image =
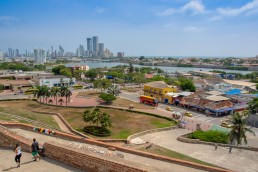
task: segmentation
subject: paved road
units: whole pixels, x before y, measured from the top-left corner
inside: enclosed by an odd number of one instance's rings
[[[161,161],[147,158],[144,157],[118,151],[115,151],[124,155],[124,159],[132,162],[146,165],[148,167],[147,171],[153,171],[157,172],[158,171],[167,172],[171,172],[171,169],[174,169],[174,171],[181,172],[190,171],[192,172],[203,171],[192,168],[183,166],[171,163]],[[75,146],[78,148],[82,147],[84,145],[92,147],[97,149],[100,151],[109,151],[105,148],[101,147],[72,141],[65,140],[45,135],[30,131],[19,129],[10,129],[13,131],[22,136],[32,140],[32,138],[37,138],[40,144],[41,143],[49,141],[53,141],[62,144],[70,145],[71,146]],[[102,155],[100,156],[106,156],[104,155],[100,154]]]
[[[149,134],[140,137],[142,140],[150,142],[165,148],[173,150],[200,160],[213,164],[235,171],[244,172],[258,172],[258,153],[256,152],[236,149],[232,149],[232,154],[228,154],[228,148],[219,147],[217,151],[215,151],[213,146],[197,144],[192,144],[180,142],[176,139],[177,137],[190,132],[189,130],[179,129],[167,131],[157,133]]]
[[[80,170],[76,169],[65,164],[51,159],[46,157],[42,157],[42,160],[41,160],[37,162],[33,161],[32,156],[30,153],[23,152],[22,154],[21,161],[21,167],[17,168],[17,165],[14,160],[15,154],[12,150],[0,147],[0,171],[17,172],[45,172],[49,171],[62,172],[69,172],[71,171],[76,172],[80,172]]]

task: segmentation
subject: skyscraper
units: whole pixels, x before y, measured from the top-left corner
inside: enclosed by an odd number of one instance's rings
[[[92,41],[93,53],[93,57],[97,57],[98,53],[98,36],[93,36]]]
[[[37,63],[39,58],[39,49],[36,49],[35,47],[34,52],[34,62]]]
[[[99,43],[98,46],[98,51],[99,49],[98,53],[99,58],[100,57],[104,57],[104,43]]]
[[[86,56],[88,57],[92,57],[92,38],[87,38],[87,47]]]

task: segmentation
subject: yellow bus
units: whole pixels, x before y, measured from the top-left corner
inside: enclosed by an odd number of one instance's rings
[[[76,89],[83,89],[83,86],[81,85],[73,85],[73,88]]]
[[[26,90],[25,89],[24,94],[28,94],[26,95],[30,94],[33,94],[35,90],[36,91],[38,89],[35,88],[30,88]]]

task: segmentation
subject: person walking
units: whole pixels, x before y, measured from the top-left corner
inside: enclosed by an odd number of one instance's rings
[[[16,145],[16,146],[13,151],[16,153],[15,160],[15,161],[17,164],[17,168],[20,167],[20,160],[22,155],[21,148],[18,142]]]
[[[35,138],[33,138],[33,142],[31,146],[32,153],[32,157],[33,156],[35,160],[33,161],[37,161],[37,157],[40,161],[41,158],[38,151],[40,150],[39,147],[38,143]]]

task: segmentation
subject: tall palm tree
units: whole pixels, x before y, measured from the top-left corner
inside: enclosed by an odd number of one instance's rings
[[[41,86],[37,86],[35,90],[33,92],[34,98],[35,96],[38,100],[39,99],[41,105],[41,98],[43,95],[43,87]]]
[[[233,124],[231,128],[230,126],[231,130],[228,134],[229,139],[232,145],[235,140],[237,143],[237,145],[242,144],[243,139],[244,141],[244,143],[247,144],[247,141],[246,132],[252,133],[254,135],[256,134],[253,131],[246,127],[246,119],[238,113],[236,113],[232,115],[231,123],[232,122]]]
[[[56,107],[57,105],[57,97],[60,93],[60,88],[56,87],[52,87],[51,92],[51,96],[53,96],[56,102]]]
[[[253,113],[257,113],[258,107],[258,98],[254,98],[253,100],[248,103],[250,111]]]
[[[67,99],[69,98],[70,100],[70,98],[72,94],[72,93],[68,87],[61,87],[60,91],[61,89],[61,97],[65,97],[66,99],[66,107],[67,105]]]
[[[61,99],[60,98],[58,102],[60,103],[61,107],[63,102],[64,102],[62,98]]]
[[[43,104],[45,99],[46,103],[47,103],[47,98],[49,89],[50,88],[45,85],[44,86],[41,86],[41,95],[43,98]]]

